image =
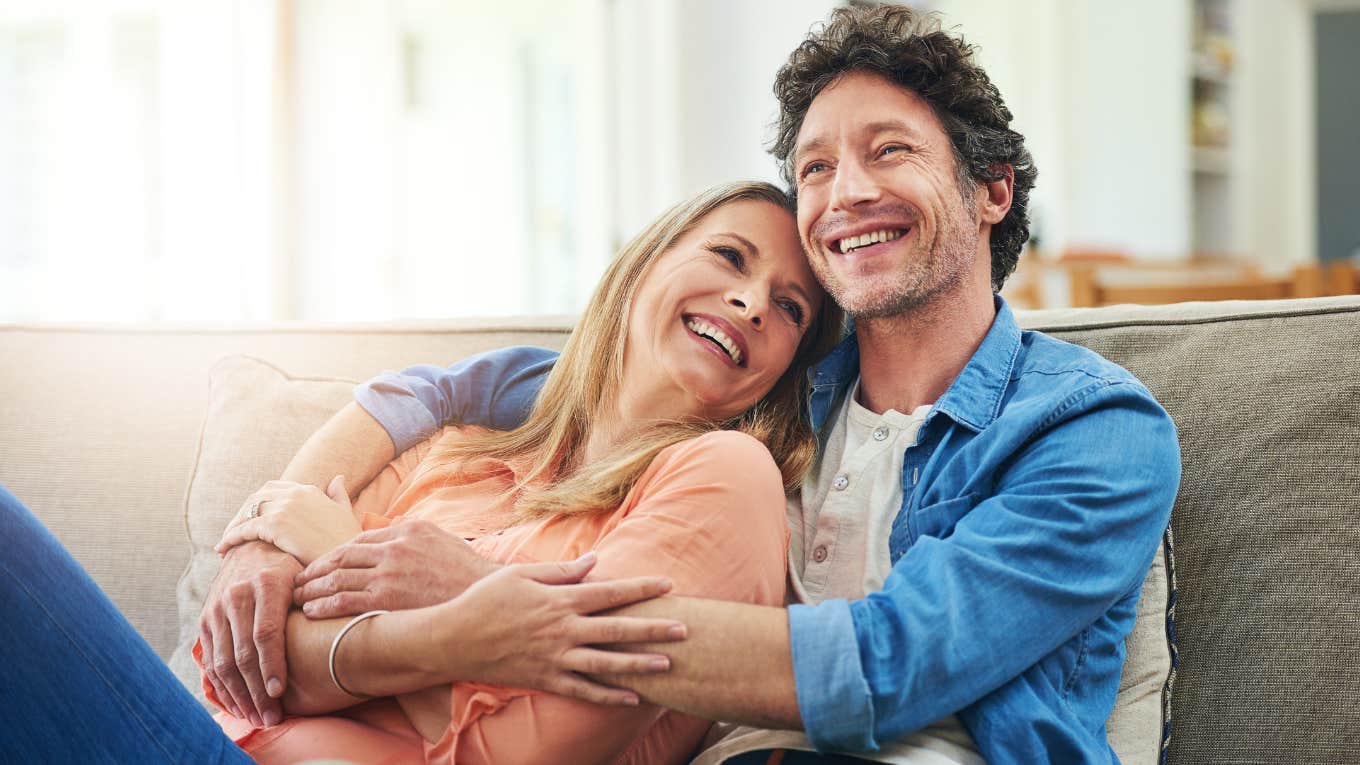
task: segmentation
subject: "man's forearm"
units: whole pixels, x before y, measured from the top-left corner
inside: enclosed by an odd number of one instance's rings
[[[672,618],[687,624],[688,638],[678,643],[647,645],[643,650],[665,654],[671,658],[671,670],[662,674],[597,677],[602,682],[634,690],[647,701],[709,719],[737,722],[763,727],[802,730],[795,686],[787,612],[782,608],[691,598],[666,597],[617,610],[622,615]]]
[[[370,482],[395,456],[395,447],[389,435],[381,424],[356,403],[351,402],[339,411],[306,441],[284,471],[281,479],[325,487],[335,475],[344,475],[347,493],[353,496]]]

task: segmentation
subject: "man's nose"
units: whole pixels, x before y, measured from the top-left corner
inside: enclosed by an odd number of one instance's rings
[[[837,210],[848,210],[862,203],[876,201],[881,195],[881,189],[876,179],[863,162],[856,160],[843,161],[837,166],[832,184],[832,190],[830,202],[831,208]]]

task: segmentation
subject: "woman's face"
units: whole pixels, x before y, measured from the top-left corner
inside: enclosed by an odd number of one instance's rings
[[[735,200],[715,209],[653,262],[634,296],[625,351],[622,399],[634,414],[654,418],[697,416],[718,420],[742,413],[760,400],[789,367],[804,333],[820,309],[824,295],[803,254],[792,214],[776,205],[760,200]]]

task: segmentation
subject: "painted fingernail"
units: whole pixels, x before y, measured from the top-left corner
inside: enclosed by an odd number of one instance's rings
[[[281,681],[278,678],[272,677],[267,681],[267,691],[270,696],[276,698],[282,695],[283,689]]]
[[[272,710],[265,712],[264,717],[265,727],[272,727],[278,724],[280,720],[278,713]]]
[[[683,624],[675,624],[670,627],[667,633],[669,638],[676,639],[684,639],[687,635],[687,627]]]
[[[670,663],[668,658],[664,657],[655,657],[650,660],[649,664],[651,669],[659,671],[663,671],[669,669]]]

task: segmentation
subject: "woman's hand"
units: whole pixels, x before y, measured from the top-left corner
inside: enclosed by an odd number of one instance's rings
[[[271,481],[253,495],[244,510],[231,521],[215,549],[221,554],[238,545],[255,540],[264,541],[293,556],[305,566],[354,537],[361,529],[344,486],[343,476],[335,476],[324,493],[313,486],[284,481]],[[254,517],[248,516],[249,508],[259,513]]]
[[[637,643],[668,642],[685,639],[686,628],[676,620],[603,615],[599,612],[659,597],[671,589],[670,581],[662,577],[640,577],[623,580],[580,583],[596,561],[593,551],[572,562],[508,565],[481,579],[454,600],[429,609],[431,627],[426,632],[434,642],[423,659],[434,664],[441,682],[467,680],[538,689],[599,704],[638,705],[638,695],[630,690],[609,687],[584,677],[585,673],[620,675],[649,674],[668,671],[669,659],[661,654],[605,650],[598,646]]]

